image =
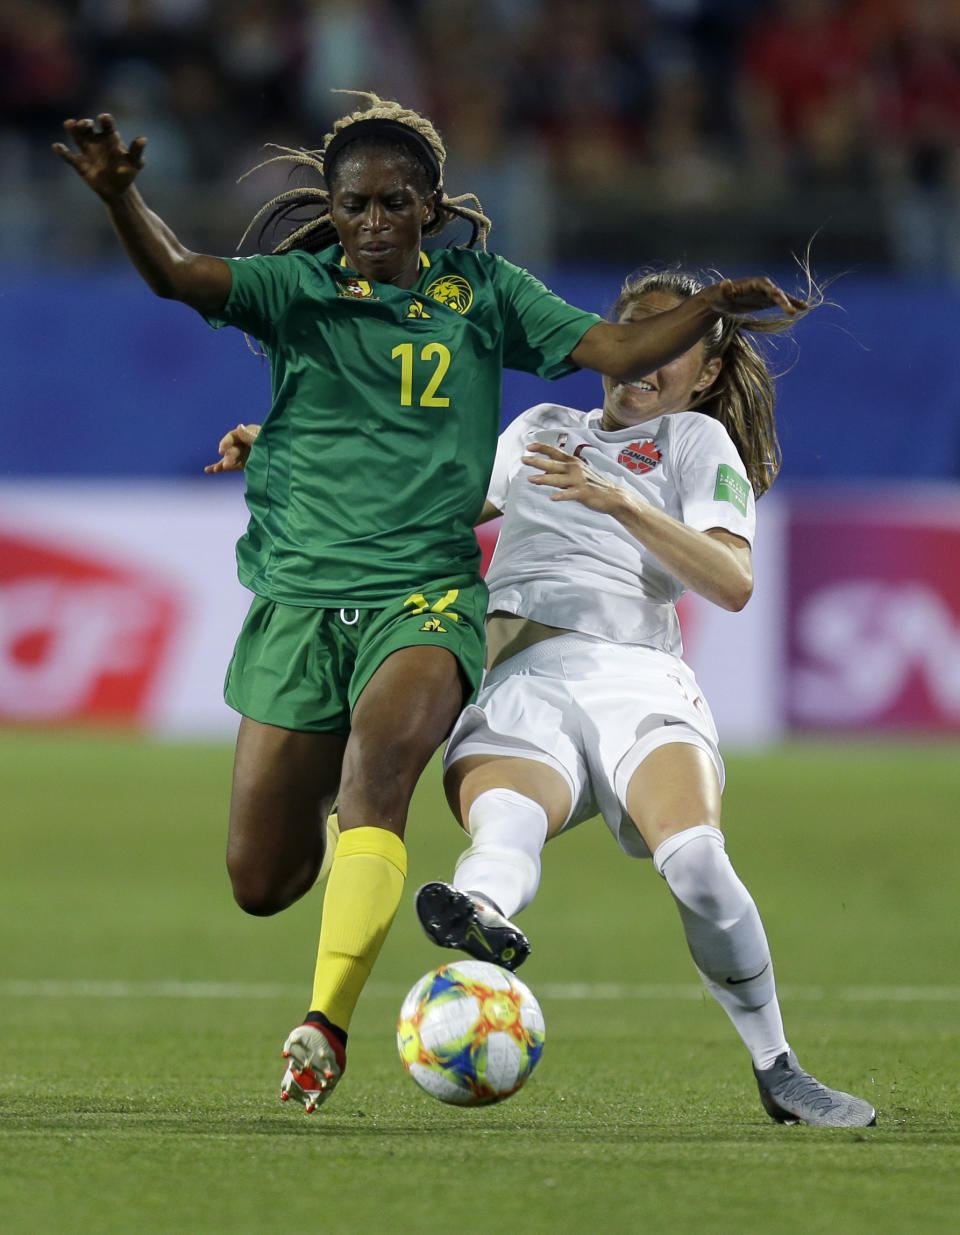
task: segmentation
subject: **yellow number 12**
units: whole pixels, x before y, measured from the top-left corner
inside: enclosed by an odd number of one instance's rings
[[[420,407],[449,407],[449,398],[437,394],[440,385],[449,368],[451,357],[449,349],[441,343],[433,342],[424,345],[420,350],[419,359],[424,362],[435,361],[435,367],[418,402]],[[414,343],[407,342],[397,345],[391,353],[391,358],[399,358],[401,362],[401,406],[410,407],[413,403],[414,354]]]

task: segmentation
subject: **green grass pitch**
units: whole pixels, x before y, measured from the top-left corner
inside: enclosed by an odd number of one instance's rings
[[[649,864],[628,861],[596,822],[547,847],[541,896],[522,919],[535,948],[521,975],[540,997],[548,1024],[544,1059],[523,1092],[499,1106],[471,1111],[445,1107],[422,1094],[400,1068],[394,1041],[397,1010],[407,987],[445,958],[422,938],[411,908],[413,890],[426,878],[447,877],[462,841],[443,804],[436,765],[420,785],[409,831],[410,876],[400,913],[352,1025],[348,1072],[332,1100],[311,1117],[278,1101],[282,1038],[306,1009],[320,912],[319,892],[272,920],[247,919],[232,903],[222,862],[232,751],[86,734],[6,733],[0,739],[0,902],[4,924],[0,995],[0,1228],[8,1235],[157,1233],[163,1235],[425,1232],[435,1235],[653,1232],[696,1233],[945,1232],[960,1229],[960,990],[958,930],[960,760],[956,747],[803,745],[729,758],[725,818],[730,856],[759,903],[771,939],[789,1039],[805,1065],[827,1082],[871,1098],[880,1113],[875,1130],[825,1130],[776,1127],[761,1110],[746,1054],[721,1010],[700,993],[668,892]]]

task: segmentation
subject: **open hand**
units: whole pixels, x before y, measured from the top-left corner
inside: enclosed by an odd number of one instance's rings
[[[63,143],[55,143],[52,148],[65,162],[69,163],[91,189],[105,200],[120,196],[131,185],[144,164],[143,153],[146,143],[146,137],[136,137],[127,148],[121,139],[112,116],[102,112],[96,119],[66,120],[63,128],[76,147],[76,153]]]
[[[239,424],[222,438],[218,446],[221,457],[216,463],[205,466],[204,471],[209,474],[238,470],[244,470],[252,445],[259,433],[261,426],[255,424],[249,425]]]
[[[779,308],[790,317],[809,308],[806,302],[786,293],[767,277],[750,277],[733,280],[725,279],[704,289],[701,294],[711,300],[711,307],[720,313],[735,315],[771,308]]]
[[[567,453],[554,446],[539,442],[531,444],[522,459],[523,464],[541,469],[540,473],[528,477],[531,484],[548,486],[557,489],[549,496],[552,501],[575,500],[592,509],[606,513],[612,513],[621,508],[629,496],[622,486],[598,472],[582,459]]]

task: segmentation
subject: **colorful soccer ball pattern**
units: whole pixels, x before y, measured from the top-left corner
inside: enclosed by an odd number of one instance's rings
[[[446,1103],[475,1106],[497,1102],[520,1090],[541,1057],[545,1036],[544,1018],[539,1003],[525,984],[508,971],[487,962],[468,960],[442,966],[421,978],[405,997],[398,1020],[397,1043],[403,1065],[419,1086],[430,1095]]]

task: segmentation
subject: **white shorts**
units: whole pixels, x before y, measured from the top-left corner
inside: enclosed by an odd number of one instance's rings
[[[712,759],[722,788],[725,776],[714,719],[689,666],[670,654],[634,645],[617,645],[587,635],[569,634],[546,639],[506,660],[486,674],[476,703],[466,707],[449,737],[444,756],[444,770],[464,756],[481,754],[534,759],[555,768],[569,784],[572,806],[564,830],[600,814],[627,855],[649,858],[649,849],[626,811],[626,791],[635,770],[654,749],[676,741],[701,747]]]

